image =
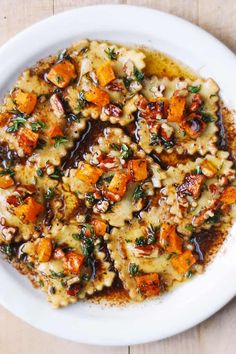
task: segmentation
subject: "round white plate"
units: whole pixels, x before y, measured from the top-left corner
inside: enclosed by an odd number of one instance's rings
[[[6,263],[0,260],[0,276],[1,282],[0,303],[20,318],[40,329],[64,338],[84,343],[103,345],[125,345],[142,343],[162,339],[185,330],[197,324],[210,316],[227,303],[236,293],[236,240],[231,234],[219,253],[203,275],[198,276],[161,298],[141,304],[132,304],[123,308],[117,307],[108,307],[97,304],[82,302],[61,310],[52,310],[41,292],[32,288],[27,279],[18,274]],[[221,87],[221,93],[227,104],[236,107],[235,83],[236,79],[236,62],[234,54],[217,40],[199,28],[179,18],[153,10],[140,7],[110,5],[80,8],[51,17],[29,28],[12,39],[0,49],[0,98],[8,90],[20,72],[26,67],[32,65],[35,61],[69,45],[73,41],[80,38],[101,39],[148,46],[163,51],[186,64],[206,77],[213,77]]]

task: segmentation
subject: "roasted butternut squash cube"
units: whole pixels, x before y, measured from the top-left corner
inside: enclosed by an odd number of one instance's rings
[[[185,97],[177,96],[172,96],[169,102],[169,109],[167,119],[170,122],[182,123],[184,115],[186,104],[186,99]]]
[[[144,180],[148,177],[147,162],[145,159],[138,159],[136,160],[131,160],[128,162],[128,166],[129,174],[134,181],[139,181]]]
[[[160,282],[158,273],[151,273],[149,274],[139,275],[135,277],[137,287],[141,294],[146,297],[156,296],[160,294]]]
[[[57,136],[62,136],[63,138],[64,134],[60,126],[58,125],[57,125],[53,127],[47,132],[47,136],[52,139],[56,137]]]
[[[14,185],[14,180],[8,175],[3,175],[5,176],[0,176],[0,188],[3,189],[7,189]]]
[[[31,154],[34,149],[37,145],[39,136],[40,135],[27,128],[23,128],[19,131],[18,136],[19,146],[22,147],[22,148],[26,154]]]
[[[18,110],[23,113],[27,114],[31,114],[33,112],[37,102],[37,96],[35,93],[31,92],[23,92],[22,90],[18,89],[13,92],[12,96],[16,104]]]
[[[160,233],[160,237],[159,242],[161,246],[166,252],[171,253],[181,254],[182,252],[182,244],[183,242],[180,236],[179,237],[176,231],[176,226],[165,223],[164,222],[161,226]]]
[[[45,237],[40,239],[39,239],[37,244],[36,247],[36,251],[38,258],[39,262],[48,262],[51,258],[53,250],[53,247],[51,239],[47,237]]]
[[[24,200],[22,204],[16,207],[15,207],[14,211],[15,215],[21,219],[24,223],[34,223],[39,215],[41,213],[44,211],[44,207],[36,201],[35,201],[33,197],[30,196]]]
[[[67,259],[65,260],[66,266],[66,272],[69,274],[80,274],[80,272],[81,272],[84,260],[84,256],[81,255],[76,253],[77,252],[70,251],[72,252],[67,253],[65,257]]]
[[[60,88],[65,88],[69,84],[71,80],[75,79],[77,76],[75,68],[73,64],[68,60],[65,60],[61,62],[54,65],[50,70],[47,77],[53,84]]]
[[[187,272],[191,267],[192,265],[196,263],[196,259],[190,250],[186,250],[186,251],[177,257],[172,257],[171,259],[171,263],[173,267],[178,273],[183,274]]]
[[[92,221],[92,223],[94,227],[94,231],[97,236],[104,236],[106,232],[107,226],[107,224],[103,221],[95,219],[95,220]]]
[[[76,173],[76,177],[86,183],[91,184],[89,185],[94,185],[98,180],[103,173],[103,170],[99,168],[90,165],[90,164],[82,162],[80,164]]]
[[[98,87],[93,85],[91,89],[85,93],[85,99],[89,102],[93,103],[98,106],[101,107],[103,107],[110,103],[110,99],[109,94],[105,91]]]
[[[120,196],[121,198],[125,193],[128,180],[128,176],[124,173],[119,171],[117,171],[113,177],[108,187],[108,190],[113,193]]]
[[[232,204],[236,203],[236,187],[234,186],[227,186],[223,191],[220,198],[220,201],[226,204]]]
[[[6,125],[10,120],[12,116],[12,114],[8,112],[3,112],[5,113],[1,113],[0,116],[0,127],[2,127]]]
[[[207,177],[209,178],[213,178],[216,174],[217,173],[217,169],[210,161],[206,160],[204,160],[200,166],[203,174]]]
[[[101,65],[99,67],[96,71],[97,75],[100,85],[104,87],[105,86],[109,83],[115,79],[115,75],[110,61],[106,61]]]

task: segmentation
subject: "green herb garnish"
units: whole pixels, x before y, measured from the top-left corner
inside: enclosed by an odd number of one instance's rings
[[[104,51],[110,60],[117,60],[118,54],[115,50],[114,48],[109,48],[108,46],[108,48],[104,50]]]
[[[81,91],[80,91],[78,99],[78,104],[77,108],[79,112],[87,105],[87,100],[85,98],[85,91],[83,90]]]
[[[194,86],[189,85],[191,86],[188,86],[188,91],[191,93],[198,93],[199,92],[201,88],[201,84]]]
[[[220,221],[221,214],[220,210],[216,210],[214,216],[208,218],[206,221],[207,224],[212,224],[219,223]]]
[[[0,246],[0,251],[6,255],[8,257],[12,257],[13,255],[13,250],[11,245],[7,244],[3,245]]]
[[[13,169],[6,168],[8,169],[5,169],[1,171],[0,172],[0,176],[10,175],[11,177],[15,175],[15,171],[11,170]]]
[[[54,197],[55,193],[53,188],[48,188],[47,193],[46,191],[45,198],[46,200],[50,200]]]
[[[63,77],[59,75],[56,76],[56,81],[59,85],[60,83],[65,81]]]
[[[46,141],[40,138],[39,137],[38,142],[36,148],[37,149],[43,149],[46,145]]]
[[[121,147],[121,155],[123,159],[127,160],[128,158],[132,156],[132,151],[126,144],[122,144]]]
[[[144,191],[140,185],[138,185],[135,189],[134,191],[133,198],[135,202],[139,200],[140,198],[144,198],[146,195],[145,191]]]
[[[46,128],[46,124],[42,121],[36,121],[38,122],[34,122],[30,123],[32,131],[34,132],[38,132],[41,128],[42,129]]]
[[[88,192],[85,197],[87,202],[91,205],[93,205],[95,201],[95,196],[94,198],[93,193],[89,192]]]
[[[62,144],[64,144],[68,142],[68,139],[66,137],[62,136],[56,136],[52,138],[55,140],[54,147],[56,147],[56,148],[60,146]]]
[[[204,111],[201,111],[203,121],[206,123],[214,122],[215,120],[213,116],[209,113]]]
[[[11,133],[16,132],[18,131],[20,127],[24,127],[24,126],[26,122],[27,121],[25,117],[21,116],[17,116],[19,117],[14,118],[11,123],[11,124],[6,130],[6,132]]]
[[[135,66],[133,74],[136,80],[136,81],[141,82],[144,78],[144,74],[141,70],[140,72]]]
[[[120,151],[120,146],[117,144],[114,143],[110,144],[110,146],[113,150],[118,151]]]
[[[138,265],[134,263],[130,263],[129,266],[129,270],[128,268],[130,276],[133,277],[138,274],[139,270],[139,266]]]
[[[50,270],[51,276],[53,278],[57,278],[58,279],[66,277],[64,276],[66,275],[62,272],[56,272],[52,270]]]
[[[36,171],[37,176],[39,177],[43,177],[44,173],[42,169],[40,168],[39,167]]]
[[[53,174],[50,174],[49,177],[53,179],[57,179],[56,180],[63,176],[64,176],[63,170],[62,172],[60,169],[61,168],[56,167]]]

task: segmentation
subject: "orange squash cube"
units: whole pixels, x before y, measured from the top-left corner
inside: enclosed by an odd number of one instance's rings
[[[76,173],[76,177],[86,183],[91,184],[89,185],[94,185],[98,180],[103,173],[103,170],[99,168],[90,165],[90,164],[82,162],[80,164]]]
[[[93,103],[98,106],[101,107],[103,107],[110,103],[110,99],[109,94],[105,91],[98,87],[93,85],[90,91],[86,92],[85,95],[85,99],[89,102]]]
[[[105,86],[109,83],[115,79],[115,75],[111,64],[110,61],[106,61],[101,65],[100,66],[96,71],[97,75],[100,85],[104,87]]]
[[[171,259],[171,263],[173,267],[178,273],[183,274],[187,272],[190,268],[192,265],[196,263],[196,259],[192,253],[191,251],[187,250],[186,251],[177,257],[172,257]]]
[[[65,260],[66,266],[66,272],[70,274],[80,274],[80,272],[81,272],[84,260],[84,256],[81,255],[76,253],[77,252],[70,251],[72,252],[67,253],[65,257],[67,259]]]
[[[36,220],[39,214],[43,212],[44,211],[44,207],[36,201],[35,201],[33,197],[30,196],[24,200],[22,204],[16,207],[15,207],[14,211],[15,215],[21,219],[24,223],[34,223]]]
[[[117,171],[113,177],[108,187],[108,190],[113,193],[120,196],[121,198],[125,193],[128,180],[128,176],[124,173],[119,171]]]
[[[169,109],[167,119],[170,123],[171,122],[181,123],[183,120],[184,113],[186,105],[186,99],[185,97],[177,96],[172,96],[169,102]]]
[[[14,185],[14,180],[8,175],[3,175],[5,176],[0,176],[0,188],[5,189],[7,189]]]
[[[37,96],[35,93],[31,92],[23,92],[22,90],[18,89],[13,92],[12,96],[16,104],[18,110],[23,113],[30,114],[33,112],[37,102]]]
[[[37,252],[39,262],[48,262],[50,259],[52,255],[53,249],[53,247],[51,239],[47,237],[46,237],[39,239],[39,240],[36,246],[36,254]]]
[[[18,136],[19,146],[22,147],[22,148],[26,154],[31,154],[33,150],[37,145],[39,134],[38,134],[27,128],[24,128],[19,131]]]
[[[182,252],[182,245],[183,241],[182,241],[181,237],[179,237],[176,231],[176,226],[165,223],[161,225],[159,242],[162,248],[165,249],[168,253],[172,253],[181,254]]]
[[[220,201],[226,204],[232,204],[236,203],[236,187],[234,186],[227,186],[223,191],[220,198]]]
[[[139,290],[143,296],[147,297],[156,296],[160,294],[160,282],[158,273],[151,273],[149,274],[139,275],[135,277],[136,283]]]
[[[10,120],[12,116],[12,114],[8,112],[3,112],[5,113],[1,113],[0,116],[0,127],[2,127],[6,125]]]
[[[57,136],[62,136],[63,138],[64,134],[60,126],[57,125],[53,127],[47,132],[47,136],[52,139]]]
[[[204,160],[201,164],[200,166],[203,174],[207,177],[209,178],[213,178],[216,174],[217,173],[217,169],[210,161],[206,160]]]
[[[131,160],[128,162],[128,166],[129,174],[132,178],[132,180],[137,181],[145,180],[148,177],[147,162],[145,159],[139,159],[135,160]]]
[[[68,60],[64,60],[64,61],[54,65],[50,70],[47,77],[53,84],[60,88],[65,88],[69,84],[71,80],[76,78],[77,76],[75,68],[73,64]]]
[[[104,236],[106,232],[107,226],[107,224],[103,221],[95,219],[95,220],[92,221],[92,226],[93,224],[95,234],[98,236]]]

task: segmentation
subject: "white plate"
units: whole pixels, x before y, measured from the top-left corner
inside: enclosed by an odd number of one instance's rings
[[[61,310],[52,310],[39,290],[33,290],[27,279],[19,275],[6,263],[0,260],[0,276],[1,282],[0,303],[20,318],[40,329],[64,338],[85,343],[103,345],[122,345],[135,344],[157,340],[179,333],[197,324],[210,316],[227,303],[236,293],[236,239],[231,235],[213,262],[207,269],[205,273],[184,284],[172,292],[158,299],[140,304],[130,305],[124,308],[110,307],[82,302]],[[100,39],[144,45],[158,49],[180,60],[206,77],[212,76],[219,84],[221,88],[221,93],[227,104],[236,107],[235,83],[236,79],[236,62],[234,54],[213,37],[199,28],[181,19],[161,12],[139,7],[109,5],[84,8],[80,8],[51,17],[29,28],[12,39],[0,49],[0,97],[4,95],[22,69],[36,62],[36,60],[67,46],[76,39],[83,38]]]

